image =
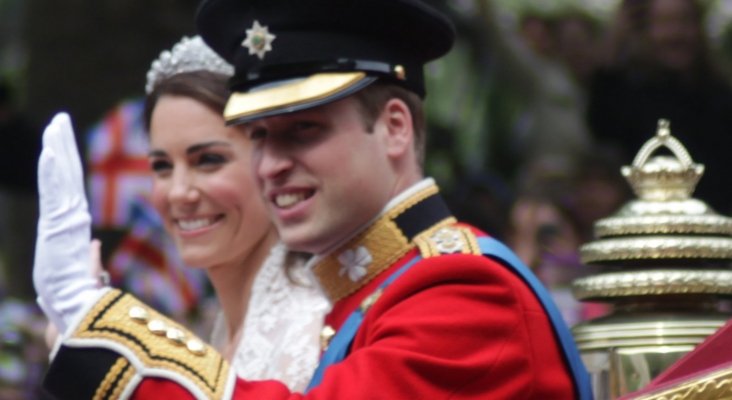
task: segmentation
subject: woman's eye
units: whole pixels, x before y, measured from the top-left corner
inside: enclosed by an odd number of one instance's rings
[[[198,164],[205,166],[214,166],[222,164],[226,162],[226,157],[218,154],[202,154],[198,159]]]
[[[156,173],[160,173],[171,169],[172,167],[170,163],[164,160],[152,160],[150,163],[150,167],[152,171]]]

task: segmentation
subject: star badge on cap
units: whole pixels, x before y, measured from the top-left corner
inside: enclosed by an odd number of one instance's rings
[[[249,50],[249,55],[256,54],[260,60],[263,59],[266,53],[272,50],[272,43],[276,37],[275,35],[270,33],[267,26],[263,26],[256,20],[255,20],[251,29],[246,30],[247,36],[241,45]]]

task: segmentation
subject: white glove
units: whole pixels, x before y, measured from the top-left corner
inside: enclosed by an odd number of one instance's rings
[[[59,112],[46,128],[43,135],[43,148],[39,159],[38,174],[39,200],[39,217],[36,242],[33,278],[39,304],[47,316],[60,332],[65,332],[69,326],[73,326],[86,310],[105,290],[98,287],[90,262],[90,229],[91,220],[85,195],[82,168],[69,115]]]
[[[93,239],[90,244],[90,255],[89,257],[92,273],[95,277],[97,281],[97,287],[104,287],[107,283],[108,279],[103,278],[103,274],[107,274],[103,267],[101,257],[101,242],[97,239]],[[58,346],[59,333],[57,328],[52,322],[48,322],[44,336],[47,347],[52,350],[56,349]],[[39,303],[41,303],[39,297]]]

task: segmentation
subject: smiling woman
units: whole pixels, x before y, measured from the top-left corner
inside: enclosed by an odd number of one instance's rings
[[[264,201],[257,190],[251,170],[252,142],[237,128],[226,127],[222,115],[228,96],[227,82],[232,68],[219,58],[198,37],[181,42],[154,62],[148,76],[145,120],[150,136],[150,165],[153,172],[152,202],[185,263],[206,270],[221,306],[212,335],[213,342],[232,364],[239,375],[254,379],[280,379],[295,390],[303,389],[311,377],[319,355],[319,335],[327,302],[305,276],[303,256],[286,251],[267,215]]]
[[[262,203],[249,173],[250,146],[248,140],[235,129],[225,127],[220,115],[197,101],[187,97],[166,95],[159,99],[152,116],[150,128],[151,155],[150,164],[154,172],[152,197],[153,203],[162,216],[166,229],[172,235],[187,265],[211,267],[242,257],[235,253],[248,254],[257,261],[264,259],[267,250],[276,240],[276,234],[268,220]],[[251,273],[242,269],[241,274]]]

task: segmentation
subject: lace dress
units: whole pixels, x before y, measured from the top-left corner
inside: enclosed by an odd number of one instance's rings
[[[280,243],[273,247],[255,279],[240,341],[231,363],[239,376],[251,380],[273,379],[281,381],[294,391],[304,391],[317,366],[320,350],[320,334],[323,323],[323,317],[330,307],[326,299],[307,276],[303,261],[291,268],[291,275],[295,281],[302,284],[295,284],[288,279],[284,265],[288,249]],[[226,340],[227,325],[222,313],[218,313],[212,333],[212,342],[217,348],[221,349]]]

